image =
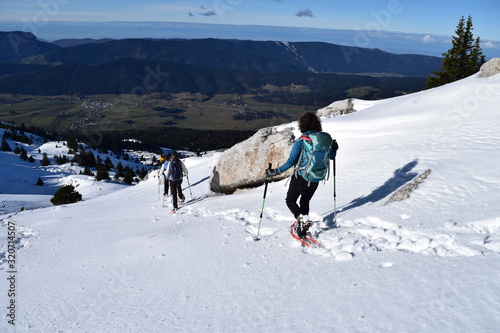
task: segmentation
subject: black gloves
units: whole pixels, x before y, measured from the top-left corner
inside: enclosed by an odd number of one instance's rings
[[[273,177],[279,175],[279,173],[278,169],[266,169],[265,173],[265,177],[268,178]]]
[[[333,140],[331,147],[332,152],[333,151],[337,151],[339,149],[338,142],[337,144],[336,140]]]

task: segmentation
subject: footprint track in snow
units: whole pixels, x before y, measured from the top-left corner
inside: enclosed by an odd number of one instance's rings
[[[23,248],[29,245],[30,239],[38,236],[38,233],[30,228],[25,227],[16,225],[11,221],[7,219],[2,221],[2,227],[9,228],[9,222],[11,226],[15,225],[15,237],[13,241],[14,247],[16,253]],[[4,269],[3,266],[8,260],[7,254],[9,251],[9,243],[12,241],[7,242],[3,243],[0,248],[0,270]]]
[[[364,252],[401,251],[418,254],[444,256],[475,256],[490,253],[500,253],[500,237],[497,233],[500,229],[500,218],[463,224],[459,226],[454,223],[446,223],[441,227],[423,229],[415,228],[384,220],[377,217],[367,217],[344,221],[338,220],[340,228],[328,228],[327,222],[323,221],[321,216],[312,214],[311,218],[317,222],[318,239],[321,243],[321,247],[307,249],[307,252],[324,256],[333,256],[337,260],[348,260],[353,258],[356,254]],[[219,211],[211,211],[205,207],[197,208],[188,205],[182,213],[202,217],[218,217],[222,220],[235,222],[245,227],[245,231],[252,236],[256,236],[260,224],[260,237],[268,237],[287,229],[291,219],[281,211],[266,207],[261,221],[259,212],[253,212],[236,208]],[[403,214],[398,217],[406,222],[411,216]],[[386,268],[387,263],[383,263],[379,266]]]
[[[488,253],[500,253],[500,238],[495,231],[500,230],[500,219],[489,220],[470,223],[460,226],[446,224],[442,228],[422,229],[414,229],[391,222],[384,221],[376,217],[367,217],[349,221],[340,221],[341,227],[337,229],[328,230],[322,233],[320,238],[324,248],[329,249],[334,256],[340,253],[350,253],[391,251],[402,251],[419,254],[443,256],[471,256],[484,255]]]

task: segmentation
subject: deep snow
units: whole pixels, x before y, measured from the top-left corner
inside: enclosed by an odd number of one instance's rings
[[[333,208],[333,179],[320,186],[311,204],[312,214],[322,247],[304,248],[289,236],[289,227],[293,220],[285,205],[286,181],[270,183],[258,242],[253,240],[258,227],[263,187],[225,196],[215,195],[208,190],[208,178],[221,153],[185,159],[191,184],[192,199],[186,183],[184,192],[190,202],[175,215],[159,201],[157,179],[153,177],[131,188],[80,179],[83,188],[100,188],[84,195],[85,200],[76,204],[22,211],[5,210],[1,217],[3,225],[0,292],[3,312],[8,315],[8,266],[6,262],[8,224],[16,225],[16,326],[9,325],[7,316],[0,323],[3,332],[372,332],[497,332],[500,325],[500,167],[500,112],[500,75],[488,78],[471,77],[436,89],[381,101],[355,101],[356,113],[323,120],[323,126],[339,143],[336,183],[339,228],[332,228]],[[391,193],[427,169],[433,170],[426,181],[406,200],[385,205]],[[2,179],[2,200],[6,206],[13,200],[29,202],[32,198],[14,190],[6,190]],[[56,177],[77,177],[68,172],[54,171]],[[3,164],[9,153],[2,153]]]

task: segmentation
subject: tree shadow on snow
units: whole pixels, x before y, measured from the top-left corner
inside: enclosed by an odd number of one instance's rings
[[[401,168],[394,171],[393,176],[380,186],[373,190],[370,194],[356,198],[346,205],[339,208],[337,214],[346,212],[354,208],[356,208],[369,203],[374,203],[383,199],[396,190],[416,177],[419,173],[412,171],[418,163],[418,159],[413,161],[408,163]],[[326,221],[328,226],[333,227],[334,212],[332,211],[322,220]]]

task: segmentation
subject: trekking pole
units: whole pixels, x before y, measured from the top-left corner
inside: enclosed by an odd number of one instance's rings
[[[334,158],[333,163],[333,185],[334,207],[334,216],[333,223],[336,224],[336,161]]]
[[[189,176],[186,176],[188,183],[188,187],[190,192],[191,200],[193,200],[193,194],[192,196],[191,186],[189,178]]]
[[[260,214],[260,218],[258,230],[257,235],[254,239],[254,241],[259,241],[260,239],[259,237],[261,224],[264,208],[266,196],[269,180],[269,179],[267,176],[265,179],[265,185],[263,197],[261,210]],[[272,165],[270,162],[268,165],[268,169],[269,171],[272,167]]]
[[[168,192],[169,192],[170,187],[169,180],[164,178],[163,177],[164,183],[164,195],[162,196],[163,198],[163,207],[166,207],[165,201],[169,196]]]
[[[161,184],[160,177],[158,174],[158,202],[160,199],[160,186]]]

